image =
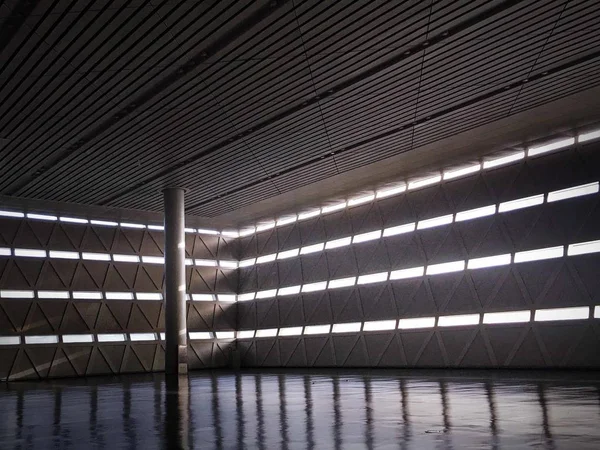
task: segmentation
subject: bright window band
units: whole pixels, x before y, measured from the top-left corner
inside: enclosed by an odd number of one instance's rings
[[[538,206],[546,202],[550,203],[582,196],[597,194],[600,190],[598,181],[550,192],[546,195],[541,194],[485,206],[432,218],[390,227],[384,229],[361,233],[353,236],[348,236],[328,241],[288,250],[238,262],[240,268],[306,255],[325,250],[329,250],[379,239],[428,229],[476,219],[496,214],[508,213],[516,210]]]
[[[439,327],[443,328],[479,326],[479,325],[492,327],[504,324],[508,325],[512,324],[527,323],[533,321],[540,322],[600,319],[600,305],[592,308],[585,306],[581,307],[555,308],[547,308],[531,310],[501,311],[497,312],[464,314],[454,314],[425,317],[416,317],[373,321],[338,323],[322,325],[312,325],[292,327],[249,330],[239,330],[236,334],[237,339],[251,339],[256,338],[309,335],[391,331],[395,330],[408,331]]]
[[[244,339],[300,336],[305,335],[321,335],[364,332],[365,333],[400,330],[405,331],[436,328],[483,326],[492,326],[533,322],[558,322],[580,320],[600,320],[600,305],[596,306],[584,306],[553,308],[543,308],[535,310],[522,310],[464,314],[453,314],[425,317],[413,317],[370,321],[312,325],[252,330],[198,331],[191,331],[187,333],[190,340],[235,339]],[[67,344],[82,344],[126,342],[155,342],[165,339],[165,332],[145,332],[140,333],[111,333],[50,335],[0,336],[0,346],[30,345]]]
[[[367,193],[351,198],[345,202],[340,202],[303,212],[286,221],[279,220],[272,226],[272,222],[247,227],[240,231],[239,236],[244,237],[267,229],[271,229],[275,226],[282,226],[300,220],[304,220],[355,206],[406,192],[411,190],[433,185],[440,182],[471,176],[478,173],[482,170],[489,170],[529,158],[550,153],[559,150],[570,148],[576,143],[600,139],[600,130],[588,130],[580,133],[574,137],[555,139],[548,142],[527,146],[526,150],[500,153],[487,156],[480,161],[468,163],[461,166],[446,168],[434,174],[415,179],[401,181],[389,184],[374,192]]]
[[[256,299],[277,297],[289,295],[358,286],[389,281],[405,280],[425,276],[436,276],[448,273],[461,272],[467,270],[478,270],[486,268],[544,260],[560,258],[565,256],[574,256],[600,252],[600,240],[571,244],[566,247],[560,246],[529,250],[512,254],[508,253],[464,260],[453,261],[425,266],[421,266],[371,274],[329,280],[256,292],[242,293],[238,295],[238,300],[248,301]]]

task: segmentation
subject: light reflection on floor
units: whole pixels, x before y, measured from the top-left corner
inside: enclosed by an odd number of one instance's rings
[[[165,384],[163,375],[126,376],[110,378],[68,379],[39,383],[0,383],[0,449],[48,448],[149,449],[155,448],[362,449],[455,448],[600,448],[600,377],[594,372],[508,372],[478,371],[472,372],[426,371],[302,371],[225,373],[192,373],[186,382]]]

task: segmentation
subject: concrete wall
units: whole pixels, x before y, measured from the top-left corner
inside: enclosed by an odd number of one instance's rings
[[[0,249],[4,249],[0,259],[0,338],[20,337],[19,345],[0,345],[0,378],[9,380],[99,374],[160,371],[164,369],[164,350],[160,335],[164,328],[164,306],[160,298],[152,300],[138,300],[138,294],[160,294],[163,288],[163,264],[114,261],[114,254],[143,257],[163,257],[163,231],[18,218],[0,217]],[[236,318],[235,303],[212,301],[188,301],[188,327],[190,332],[205,331],[234,330]],[[237,286],[236,270],[213,267],[188,266],[186,274],[188,293],[235,293]],[[227,366],[232,340],[211,340],[189,340],[189,360],[191,369]],[[232,247],[227,240],[217,236],[186,233],[186,253],[191,258],[218,260],[233,260]],[[63,335],[93,334],[94,343],[63,343]],[[126,333],[124,342],[98,343],[98,335],[107,333]],[[32,336],[57,336],[58,344],[26,344]],[[15,249],[32,249],[46,251],[46,257],[17,256]],[[111,254],[110,261],[90,260],[86,252]],[[132,341],[136,333],[155,333],[153,341]],[[55,258],[50,251],[69,251],[76,259]],[[82,293],[100,294],[103,299],[75,299]],[[115,295],[133,298],[126,300],[112,299]],[[13,298],[21,296],[35,298]]]
[[[596,194],[549,203],[545,195],[543,204],[435,227],[251,266],[240,270],[240,293],[254,292],[321,281],[502,254],[511,254],[507,265],[327,290],[238,302],[238,330],[252,330],[423,317],[436,317],[435,326],[415,330],[363,331],[344,333],[238,339],[243,365],[249,367],[600,367],[600,321],[594,318],[594,307],[600,304],[600,253],[567,257],[567,245],[600,239],[600,195]],[[242,259],[271,254],[358,234],[554,191],[600,180],[600,143],[591,143],[535,157],[420,189],[265,231],[241,239]],[[587,306],[585,320],[535,321],[533,312],[543,308]],[[552,259],[514,263],[515,252],[564,245],[565,256]],[[485,313],[532,310],[531,319],[525,323],[484,325]],[[477,323],[469,326],[441,327],[437,317],[457,314],[478,314]]]

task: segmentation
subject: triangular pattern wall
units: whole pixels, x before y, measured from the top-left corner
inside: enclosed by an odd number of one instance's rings
[[[97,333],[158,333],[164,331],[164,307],[161,301],[109,300],[11,299],[1,298],[0,303],[0,336],[55,335]],[[164,367],[164,350],[161,342],[141,343],[124,342],[118,345],[48,344],[38,345],[0,346],[0,378],[9,380],[133,372],[161,371]],[[140,292],[146,293],[162,292],[164,280],[162,265],[42,258],[0,257],[0,289],[67,291]],[[0,221],[0,247],[122,254],[143,256],[163,256],[164,237],[162,232],[145,229],[130,229],[2,217]],[[234,330],[236,326],[236,304],[213,302],[188,302],[188,317],[189,331],[207,331]],[[235,293],[237,289],[237,271],[203,267],[186,267],[187,291],[193,293]],[[221,237],[186,233],[186,257],[204,259],[235,259],[236,243]],[[210,341],[208,356],[190,357],[191,369],[222,367],[229,363],[230,341]],[[190,343],[190,355],[195,355],[195,343]]]
[[[600,304],[600,253],[577,257],[563,258],[345,288],[238,303],[239,329],[260,329],[402,318],[578,306],[594,307]],[[369,332],[271,339],[268,346],[259,338],[238,342],[243,364],[249,366],[326,367],[600,367],[599,325],[597,318],[568,322],[485,325],[406,331]],[[457,260],[461,260],[600,239],[600,195],[596,194],[422,230],[240,269],[240,293],[249,292]],[[272,229],[241,239],[242,259],[273,253],[521,198],[600,180],[600,166],[596,164],[600,143],[584,145],[433,185],[425,188]]]

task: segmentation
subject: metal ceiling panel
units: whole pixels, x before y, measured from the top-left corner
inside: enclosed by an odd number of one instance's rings
[[[600,4],[592,0],[435,1],[383,2],[257,1],[74,1],[32,2],[21,0],[0,5],[0,136],[0,194],[41,199],[162,211],[161,187],[174,183],[190,189],[187,199],[191,214],[215,216],[380,160],[598,85]]]

